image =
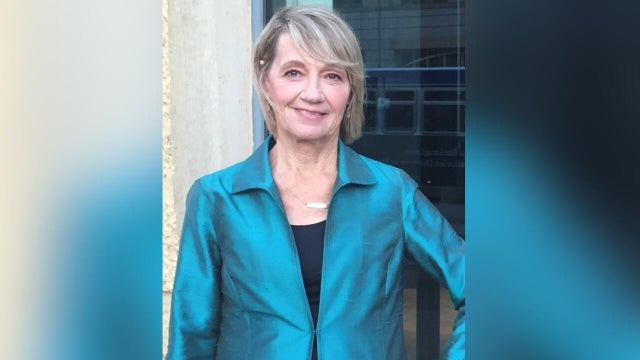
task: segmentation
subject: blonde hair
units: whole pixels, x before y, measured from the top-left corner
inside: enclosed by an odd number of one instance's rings
[[[275,13],[256,41],[253,51],[253,80],[258,94],[266,124],[270,133],[274,133],[276,129],[275,117],[272,108],[273,104],[264,88],[264,82],[276,55],[276,49],[278,40],[282,34],[289,34],[295,46],[319,61],[335,64],[346,71],[350,86],[350,95],[340,128],[340,138],[346,143],[350,143],[357,139],[361,136],[363,120],[364,88],[364,67],[361,51],[357,38],[347,23],[333,12],[317,7],[304,7],[284,8]]]

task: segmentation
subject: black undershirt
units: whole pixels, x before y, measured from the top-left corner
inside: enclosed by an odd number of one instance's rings
[[[323,254],[323,249],[326,221],[323,221],[315,224],[303,225],[291,225],[297,249],[300,262],[302,276],[309,305],[314,324],[316,327],[319,307],[321,278]],[[314,337],[313,352],[312,359],[317,359],[316,341]]]

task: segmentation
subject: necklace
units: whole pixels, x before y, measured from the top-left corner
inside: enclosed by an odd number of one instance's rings
[[[307,208],[320,209],[328,209],[329,203],[331,202],[306,202],[299,198],[289,187],[285,187],[282,175],[276,170],[275,172],[277,176],[280,180],[280,183],[282,187],[283,192],[290,194],[290,195],[298,201],[304,204]]]
[[[307,208],[322,209],[327,209],[329,204],[330,203],[324,202],[305,202],[296,196],[290,189],[286,188],[286,192],[293,196],[295,199],[303,203]]]
[[[329,204],[328,203],[320,202],[308,202],[304,204],[306,205],[305,206],[309,208],[323,209],[327,209]]]

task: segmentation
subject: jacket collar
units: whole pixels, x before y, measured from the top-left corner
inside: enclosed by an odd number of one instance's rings
[[[275,139],[270,135],[256,151],[246,160],[241,164],[232,181],[232,194],[251,189],[263,189],[278,192],[271,171],[268,155],[270,149],[275,143]],[[363,159],[356,152],[339,140],[338,145],[338,174],[334,188],[334,193],[341,187],[348,184],[369,185],[377,183],[377,180]]]

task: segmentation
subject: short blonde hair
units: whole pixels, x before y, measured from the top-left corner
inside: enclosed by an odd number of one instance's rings
[[[270,110],[273,105],[264,88],[264,80],[270,69],[276,54],[277,43],[281,35],[286,33],[290,35],[295,46],[319,61],[335,64],[346,71],[350,86],[350,95],[340,128],[340,138],[346,143],[350,143],[359,138],[362,132],[364,95],[364,66],[361,51],[357,38],[347,23],[333,12],[317,7],[303,7],[284,8],[275,13],[256,41],[253,51],[253,78],[269,133],[275,133],[276,125],[274,113]]]

